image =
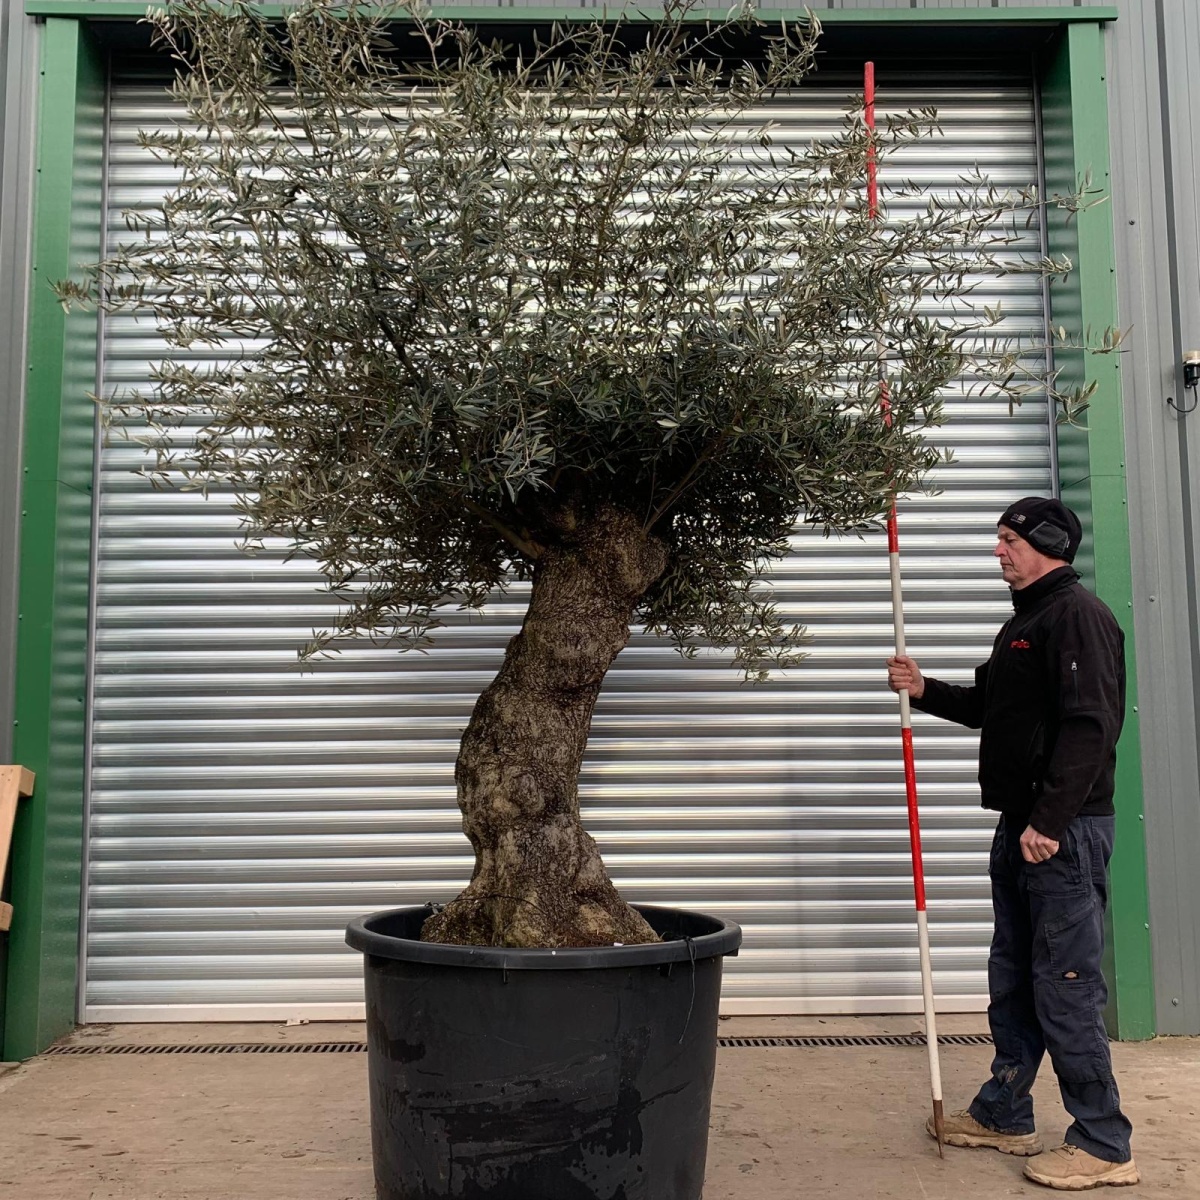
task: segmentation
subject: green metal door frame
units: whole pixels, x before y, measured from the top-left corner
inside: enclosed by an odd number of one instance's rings
[[[23,807],[14,839],[13,898],[15,917],[9,943],[3,1055],[10,1060],[31,1056],[72,1028],[76,1014],[82,877],[93,460],[95,413],[86,393],[94,390],[98,323],[93,314],[63,314],[47,284],[99,256],[105,90],[104,56],[88,32],[87,18],[141,19],[145,5],[118,0],[26,0],[26,12],[44,17],[25,436],[15,744],[15,758],[38,774],[37,795]],[[864,9],[821,12],[823,22],[859,25],[932,24],[1028,24],[1062,31],[1039,67],[1048,181],[1051,191],[1072,187],[1086,171],[1107,190],[1109,145],[1102,22],[1116,18],[1116,9],[1064,7],[1010,9]],[[1092,534],[1092,555],[1080,564],[1090,583],[1116,613],[1126,631],[1131,690],[1135,676],[1120,378],[1115,358],[1079,350],[1059,358],[1066,375],[1098,382],[1085,430],[1065,429],[1060,439],[1060,478],[1065,496],[1080,512]],[[1133,693],[1118,768],[1118,809],[1122,833],[1112,865],[1111,947],[1112,1031],[1122,1039],[1153,1036],[1154,1022],[1144,835],[1139,836],[1143,806],[1136,697]],[[1095,331],[1117,324],[1111,207],[1104,203],[1051,230],[1052,249],[1070,252],[1078,268],[1050,292],[1054,323]],[[441,9],[460,18],[524,23],[554,18],[591,19],[595,9]]]
[[[87,395],[95,389],[97,321],[92,314],[64,315],[48,285],[100,253],[105,77],[102,57],[84,24],[75,19],[49,18],[42,37],[23,460],[13,758],[37,773],[35,796],[20,807],[13,840],[12,895],[14,914],[9,941],[3,1054],[10,1061],[30,1056],[73,1027],[76,1008],[83,830],[86,689],[92,534],[92,487],[95,410]]]
[[[1155,1026],[1140,740],[1133,627],[1133,594],[1125,461],[1120,356],[1077,349],[1056,355],[1065,382],[1096,384],[1084,428],[1061,426],[1059,441],[1059,476],[1064,500],[1078,512],[1084,524],[1086,553],[1077,564],[1086,581],[1114,612],[1126,636],[1128,690],[1126,722],[1119,749],[1115,799],[1119,833],[1111,865],[1107,977],[1113,985],[1108,1016],[1111,1033],[1129,1041],[1154,1036]],[[1093,338],[1118,324],[1110,177],[1106,61],[1102,30],[1096,23],[1068,25],[1044,61],[1041,78],[1046,177],[1049,194],[1068,192],[1085,179],[1102,192],[1103,202],[1083,210],[1074,220],[1050,220],[1050,251],[1068,254],[1079,268],[1049,289],[1052,319]]]

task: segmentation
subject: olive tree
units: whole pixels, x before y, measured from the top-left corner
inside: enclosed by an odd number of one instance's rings
[[[691,654],[699,644],[728,648],[750,678],[797,660],[802,631],[781,618],[761,577],[799,520],[840,532],[878,525],[893,490],[915,490],[940,456],[927,438],[948,385],[989,385],[1016,402],[1036,382],[1021,371],[1023,347],[988,334],[1000,314],[974,311],[971,281],[998,268],[1064,272],[1068,262],[1017,262],[1009,247],[1041,197],[1000,194],[979,175],[897,219],[872,220],[864,190],[865,165],[939,133],[934,111],[913,111],[872,133],[852,103],[837,134],[810,145],[788,144],[768,115],[812,70],[820,26],[811,16],[768,30],[746,12],[709,24],[680,7],[646,18],[562,24],[506,46],[425,14],[311,0],[273,22],[247,4],[184,0],[147,18],[179,64],[173,91],[188,111],[178,128],[142,132],[141,144],[178,170],[178,183],[155,209],[126,215],[131,234],[60,296],[152,318],[172,349],[206,348],[214,368],[163,361],[148,392],[108,398],[109,413],[149,431],[156,480],[235,490],[248,541],[280,537],[316,562],[340,604],[338,622],[304,651],[315,654],[354,634],[418,649],[447,606],[478,607],[513,580],[531,582],[527,616],[464,731],[454,777],[476,867],[467,890],[426,923],[427,940],[521,946],[641,943],[657,936],[619,897],[579,816],[577,783],[597,694],[634,621]],[[880,374],[886,375],[891,422],[881,412]],[[1057,397],[1077,409],[1086,395]]]

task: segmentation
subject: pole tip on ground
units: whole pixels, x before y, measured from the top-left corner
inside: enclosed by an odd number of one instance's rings
[[[934,1125],[939,1153],[939,1157],[944,1160],[944,1119],[943,1104],[940,1099],[933,1099],[933,1111]]]

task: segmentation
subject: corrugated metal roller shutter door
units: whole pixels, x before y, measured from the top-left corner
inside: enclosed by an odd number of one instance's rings
[[[302,674],[294,650],[329,613],[312,570],[270,552],[247,558],[235,550],[236,520],[222,498],[153,490],[132,473],[141,451],[118,439],[102,451],[88,882],[86,1015],[91,1020],[358,1015],[360,961],[341,944],[346,920],[369,909],[449,898],[467,878],[471,862],[455,808],[452,769],[459,734],[523,612],[519,591],[476,618],[452,617],[429,655],[402,655],[361,645]],[[896,711],[881,675],[891,636],[884,539],[831,540],[802,530],[772,580],[787,612],[808,622],[814,637],[807,665],[766,686],[744,686],[724,659],[710,653],[689,664],[652,639],[638,636],[618,660],[599,704],[581,786],[586,819],[627,897],[714,910],[744,923],[745,950],[727,965],[726,1010],[772,1012],[916,1011],[920,1000]],[[959,677],[984,657],[1008,601],[989,556],[996,515],[1010,498],[1050,486],[1046,405],[1031,402],[1011,418],[1005,404],[958,396],[943,434],[959,461],[940,475],[941,494],[904,503],[902,528],[912,649],[931,670]],[[991,817],[976,806],[974,735],[918,716],[917,740],[937,989],[944,1009],[981,1008],[990,925],[985,868]],[[1028,184],[1036,175],[1032,102],[1027,88],[887,94],[888,108],[936,103],[948,136],[904,161],[903,174],[933,188],[952,188],[960,172],[978,162],[1001,184]],[[126,84],[112,91],[109,193],[111,234],[122,236],[121,210],[154,201],[170,181],[136,146],[136,130],[170,118],[161,90]],[[161,348],[148,328],[120,318],[105,325],[104,390],[142,383]],[[1039,283],[1018,275],[988,284],[983,299],[1002,298],[1011,328],[1042,328]],[[845,94],[809,92],[779,112],[797,138],[834,128]]]

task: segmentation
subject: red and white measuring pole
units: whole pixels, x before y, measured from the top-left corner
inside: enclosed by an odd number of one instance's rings
[[[934,1125],[940,1154],[944,1157],[944,1122],[939,1055],[935,1015],[916,777],[912,739],[910,698],[907,689],[899,692],[903,757],[918,933],[926,1037],[930,1072]],[[902,585],[895,497],[893,492],[887,522],[892,604],[896,657],[906,656]],[[869,215],[873,221],[879,216],[876,156],[874,140],[875,120],[875,91],[874,64],[865,63],[864,89],[866,125],[872,136],[868,146],[867,177]],[[890,427],[892,418],[881,337],[877,344],[880,384],[880,401],[884,422]]]

